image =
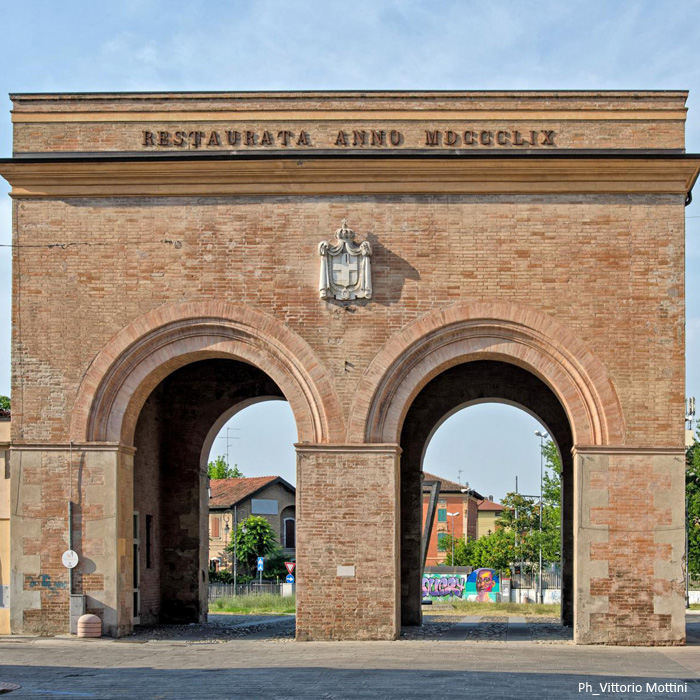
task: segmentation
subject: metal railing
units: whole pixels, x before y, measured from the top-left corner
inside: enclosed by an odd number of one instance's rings
[[[282,584],[271,583],[265,582],[261,584],[257,581],[243,584],[236,584],[210,583],[208,597],[209,601],[221,598],[232,597],[238,595],[258,595],[263,594],[282,595]]]
[[[533,589],[537,588],[537,573],[530,572],[530,573],[523,572],[523,574],[511,572],[511,588],[516,589],[520,588],[527,589]],[[556,589],[561,588],[561,576],[560,572],[549,572],[545,571],[542,575],[542,589]]]

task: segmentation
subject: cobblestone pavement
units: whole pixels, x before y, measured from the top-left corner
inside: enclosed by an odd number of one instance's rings
[[[193,644],[220,643],[243,637],[262,638],[285,636],[293,640],[295,616],[274,614],[264,615],[208,614],[208,624],[170,625],[142,626],[129,637],[119,641],[124,643],[133,642],[139,643],[152,642],[180,642]]]
[[[443,695],[453,697],[543,698],[602,697],[629,698],[700,697],[700,647],[650,648],[579,647],[566,642],[543,647],[544,629],[556,627],[554,619],[514,620],[486,618],[479,621],[430,615],[420,638],[407,636],[396,642],[292,643],[293,618],[274,621],[268,616],[215,616],[206,628],[181,626],[166,637],[160,628],[143,629],[127,640],[80,640],[73,638],[0,637],[0,682],[22,686],[6,695],[12,700],[60,697],[112,699],[261,700],[414,700]],[[455,641],[448,637],[457,626],[471,624],[494,633],[494,639]],[[514,643],[495,638],[495,628],[518,626],[531,639]],[[688,620],[689,639],[699,632],[700,620]],[[279,638],[290,643],[277,645]]]
[[[116,641],[120,643],[171,642],[195,644],[222,643],[242,638],[276,641],[294,641],[294,615],[265,614],[258,615],[238,614],[210,614],[208,624],[142,626],[129,637]],[[404,641],[435,641],[445,639],[453,641],[504,643],[508,641],[508,631],[513,625],[514,617],[502,616],[473,616],[461,617],[453,615],[430,614],[424,616],[423,626],[402,627],[400,639]],[[556,616],[526,616],[525,620],[527,641],[540,644],[574,643],[572,628],[563,627]],[[689,643],[700,642],[700,614],[689,618],[687,629]]]
[[[469,616],[463,617],[448,615],[431,614],[424,616],[424,625],[420,627],[403,628],[401,639],[445,640],[452,641],[505,643],[509,640],[508,631],[513,628],[515,617],[492,615]],[[556,616],[545,616],[539,617],[529,616],[524,618],[524,640],[536,643],[573,643],[573,633],[571,628],[563,627]]]
[[[573,628],[562,626],[558,618],[554,616],[548,617],[543,617],[533,618],[526,618],[532,641],[536,643],[568,643],[573,644]]]

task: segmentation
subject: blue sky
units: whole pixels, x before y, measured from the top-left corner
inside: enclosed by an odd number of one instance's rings
[[[700,153],[700,3],[692,0],[641,2],[462,1],[382,0],[344,2],[303,0],[245,2],[156,0],[84,1],[23,0],[22,4],[5,2],[0,40],[0,157],[11,154],[10,92],[67,91],[341,89],[690,89],[687,150]],[[538,489],[539,453],[533,431],[538,427],[529,416],[505,407],[486,406],[470,408],[447,421],[436,435],[426,458],[426,468],[454,479],[461,467],[463,477],[481,492],[501,495],[511,488],[516,473],[521,475],[521,490]],[[240,438],[231,445],[231,457],[250,475],[276,473],[293,480],[293,422],[285,404],[269,403],[245,410],[234,419]],[[700,204],[687,208],[687,394],[700,396],[700,315]],[[0,394],[9,394],[10,249],[0,247]],[[5,181],[0,182],[0,244],[10,243],[10,202]],[[279,441],[271,441],[268,435],[282,431]]]

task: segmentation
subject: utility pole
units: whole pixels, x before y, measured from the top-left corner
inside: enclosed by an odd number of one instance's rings
[[[230,433],[232,431],[240,431],[240,428],[231,428],[229,425],[226,429],[225,435],[218,435],[216,439],[221,439],[225,440],[226,446],[226,462],[227,466],[230,466],[230,449],[231,441],[241,439],[237,436],[231,436]]]
[[[454,517],[460,514],[459,512],[449,513],[446,514],[452,518],[452,535],[451,539],[452,545],[451,564],[454,568],[455,565],[454,560],[454,538],[455,540]]]
[[[234,596],[236,595],[237,585],[237,518],[237,505],[234,505],[234,524],[233,535],[234,539],[233,554],[233,574],[234,592]]]
[[[517,499],[516,497],[515,520],[515,553],[516,561],[518,558],[518,516]],[[518,561],[519,567],[519,574],[518,578],[519,582],[518,593],[518,603],[522,603],[522,563]],[[515,481],[515,492],[517,497],[518,491],[518,477],[516,474]]]
[[[544,458],[543,449],[544,439],[549,438],[548,432],[543,433],[539,430],[534,432],[540,439],[540,489],[539,512],[539,529],[540,535],[539,558],[538,587],[538,598],[540,603],[543,603],[542,574],[543,559],[542,552],[542,537],[543,481],[543,466]]]

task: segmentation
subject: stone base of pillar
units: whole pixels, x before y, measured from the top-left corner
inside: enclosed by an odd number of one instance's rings
[[[101,617],[103,635],[117,637],[124,636],[132,632],[132,524],[133,502],[132,470],[133,450],[113,444],[53,445],[19,445],[12,446],[11,488],[13,508],[11,518],[11,630],[13,634],[35,634],[46,635],[67,634],[70,630],[70,592],[86,595],[86,611]],[[71,576],[60,559],[68,548],[72,530],[73,549],[79,554],[79,562]],[[73,501],[72,523],[68,517],[68,502]]]
[[[574,447],[575,505],[575,615],[574,638],[576,643],[647,646],[684,644],[685,639],[684,574],[684,494],[685,462],[683,449],[584,447]]]

